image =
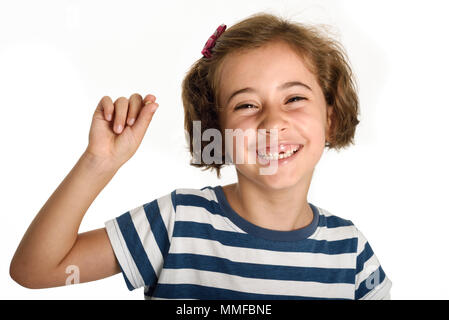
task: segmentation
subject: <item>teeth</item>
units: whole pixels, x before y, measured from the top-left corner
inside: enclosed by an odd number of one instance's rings
[[[279,154],[280,153],[270,153],[263,155],[265,154],[259,154],[260,157],[266,160],[275,160],[287,158],[294,154],[295,152],[299,150],[299,147],[296,147],[296,148],[290,151]]]

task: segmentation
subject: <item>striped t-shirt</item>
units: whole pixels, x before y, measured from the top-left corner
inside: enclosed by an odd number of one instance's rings
[[[144,299],[389,299],[391,284],[367,240],[351,221],[340,218],[310,203],[314,215],[312,223],[303,228],[290,231],[281,231],[266,229],[250,223],[233,210],[226,198],[222,188],[219,184],[214,187],[208,186],[201,189],[177,189],[166,195],[135,208],[105,223],[108,236],[129,290],[144,287]]]

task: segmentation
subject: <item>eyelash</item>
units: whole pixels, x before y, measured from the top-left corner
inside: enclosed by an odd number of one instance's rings
[[[298,98],[299,99],[292,102],[294,102],[304,100],[306,100],[306,98],[298,96],[295,96],[291,98],[286,102],[289,102],[294,99]],[[243,104],[238,106],[234,109],[236,110],[240,109],[244,109],[245,106],[255,106],[251,104]],[[250,109],[252,109],[251,107]]]

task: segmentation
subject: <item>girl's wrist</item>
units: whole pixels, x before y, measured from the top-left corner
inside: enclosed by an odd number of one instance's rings
[[[85,167],[98,173],[111,173],[115,174],[121,166],[120,164],[115,162],[108,158],[103,157],[93,154],[87,150],[81,155],[80,160],[85,166]]]

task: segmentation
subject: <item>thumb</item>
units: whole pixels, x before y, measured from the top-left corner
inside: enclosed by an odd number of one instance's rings
[[[150,123],[155,112],[159,105],[153,100],[155,99],[149,99],[147,95],[143,101],[144,105],[140,111],[139,115],[136,120],[135,124],[131,127],[132,129],[139,138],[140,140],[144,138],[143,137]]]

